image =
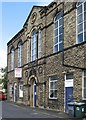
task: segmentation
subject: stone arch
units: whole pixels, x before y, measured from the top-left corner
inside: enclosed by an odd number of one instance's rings
[[[38,83],[38,79],[35,75],[31,75],[29,78],[29,83],[30,83],[32,78],[34,78],[36,82],[37,83]]]

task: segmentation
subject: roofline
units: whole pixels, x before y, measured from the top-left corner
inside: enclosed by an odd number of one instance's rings
[[[31,10],[31,12],[30,12],[28,17],[27,17],[26,21],[23,26],[24,28],[26,24],[33,10],[33,8],[37,7],[42,8],[46,7],[44,6],[38,6],[34,5]]]

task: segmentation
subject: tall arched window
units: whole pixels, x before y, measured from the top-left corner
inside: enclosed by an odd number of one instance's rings
[[[41,30],[39,28],[38,40],[38,58],[41,58]]]
[[[27,45],[28,43],[27,50],[28,48],[27,53],[27,61],[29,64],[29,46],[30,48],[29,41],[29,36],[28,38],[28,42]]]
[[[62,50],[63,48],[63,41],[62,43],[63,39],[63,22],[62,13],[60,13],[55,17],[54,22],[54,53],[55,53]]]
[[[18,67],[22,66],[21,65],[21,54],[22,46],[22,42],[19,42],[18,47]]]
[[[36,59],[36,49],[37,45],[36,47],[37,41],[37,34],[36,36],[37,31],[35,29],[32,34],[31,41],[31,61],[37,60]]]
[[[11,50],[11,70],[15,69],[14,68],[14,46]]]

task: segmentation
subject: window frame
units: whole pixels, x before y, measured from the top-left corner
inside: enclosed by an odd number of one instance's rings
[[[23,98],[23,82],[20,82],[19,85],[19,98]],[[22,96],[21,97],[21,92],[22,92]],[[22,87],[22,90],[21,89],[20,87]]]
[[[27,41],[27,63],[29,63],[30,57],[29,58],[30,52],[30,38],[28,36]]]
[[[76,38],[76,43],[79,44],[85,41],[86,41],[84,38],[85,37],[84,34],[85,36],[84,32],[86,32],[85,28],[84,30],[86,20],[84,20],[84,13],[86,13],[86,9],[84,12],[84,3],[86,2],[82,2],[82,3],[78,5],[77,3],[76,16],[76,36],[77,40]],[[79,42],[78,39],[78,35],[80,35],[83,34],[83,39],[82,37],[83,41]],[[82,15],[82,22],[81,21],[78,25],[78,16],[79,16]],[[82,4],[82,12],[78,14],[78,6],[79,8]],[[83,30],[79,32],[78,31],[78,26],[81,25],[82,24],[82,28]]]
[[[58,19],[55,18],[61,14],[63,13],[61,12],[57,14],[54,19],[54,39],[53,52],[56,53],[58,52],[63,50],[63,18],[62,16]],[[59,28],[61,28],[62,26],[62,33],[59,34]],[[58,45],[58,51],[55,51],[55,46]],[[58,35],[55,35],[55,30],[57,30],[58,28]],[[59,36],[61,36],[62,34],[62,40],[60,42],[59,40]],[[55,38],[57,38],[58,36],[58,41],[59,42],[55,43]],[[62,23],[59,27],[59,22],[62,18]],[[60,47],[59,46],[62,42],[62,50],[60,50]],[[58,21],[58,27],[55,28],[55,25]],[[56,20],[55,21],[55,19],[56,19]]]
[[[35,28],[32,33],[31,40],[31,59],[32,62],[36,60],[37,52],[37,31]],[[35,47],[33,48],[32,49],[32,44],[34,44],[35,42],[36,44],[35,43],[36,48]],[[32,51],[35,50],[36,49],[35,53],[36,54],[32,54]],[[32,58],[33,57],[35,57],[35,59]],[[36,31],[35,35],[34,33]],[[36,39],[35,40],[35,38],[36,38]],[[34,41],[33,42],[33,40],[34,40]],[[34,35],[33,35],[33,34],[34,34]]]
[[[52,76],[50,76],[49,79],[49,99],[54,99],[52,100],[56,99],[55,100],[59,98],[57,97],[50,97],[50,90],[57,90],[57,88],[55,89],[51,89],[50,86],[51,81],[50,83],[51,77],[52,77],[56,76],[57,77],[56,75]],[[58,87],[58,77],[56,81],[55,79],[54,82],[56,82],[57,80],[57,85]],[[57,91],[57,93],[58,93],[58,92]]]
[[[39,29],[38,38],[38,58],[41,58],[41,29]]]
[[[83,75],[82,79],[83,77],[82,89],[82,96],[83,100],[86,100],[86,98],[84,96],[84,89],[86,89],[86,87],[84,87],[84,78],[86,78],[86,76],[84,76],[84,72],[86,71],[83,71]]]
[[[13,98],[12,97],[12,83],[10,83],[9,86],[9,97]]]
[[[21,62],[22,50],[22,42],[20,41],[18,45],[18,67],[21,67]]]
[[[11,51],[11,70],[15,69],[14,68],[14,48],[12,48]]]

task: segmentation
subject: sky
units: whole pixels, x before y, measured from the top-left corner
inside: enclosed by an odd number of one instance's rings
[[[47,5],[53,1],[54,0],[15,0],[17,1],[11,0],[2,0],[0,3],[0,68],[3,67],[7,66],[7,45],[8,41],[12,39],[12,38],[17,32],[21,30],[31,10],[34,4],[35,5]]]

